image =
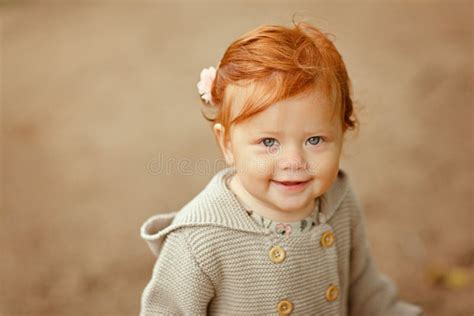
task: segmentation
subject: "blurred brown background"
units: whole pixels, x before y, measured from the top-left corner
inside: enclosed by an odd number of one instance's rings
[[[370,240],[379,268],[395,280],[404,299],[422,305],[429,315],[472,315],[474,308],[473,163],[473,1],[392,1],[278,1],[187,1],[100,1],[40,2],[1,1],[0,10],[1,132],[0,315],[138,315],[140,295],[150,277],[154,258],[139,234],[140,225],[152,214],[177,210],[202,189],[216,170],[179,172],[177,162],[187,160],[194,169],[203,161],[216,161],[220,156],[207,122],[202,118],[196,86],[202,68],[217,64],[229,43],[241,34],[263,23],[290,24],[293,13],[333,34],[336,46],[343,56],[354,85],[354,94],[362,124],[360,134],[349,137],[341,166],[349,171],[367,214]],[[158,172],[160,162],[169,162],[167,172]]]

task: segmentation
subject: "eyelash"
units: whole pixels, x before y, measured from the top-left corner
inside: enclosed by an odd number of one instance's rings
[[[309,144],[315,146],[320,144],[320,143],[325,141],[325,138],[321,136],[312,136],[306,140],[306,142],[310,139],[314,138],[318,138],[319,140],[320,141],[316,144]],[[264,141],[269,139],[272,140],[276,141],[276,139],[274,138],[264,138],[259,141],[259,144],[261,144],[266,147],[273,147],[271,146],[266,146],[264,143]]]

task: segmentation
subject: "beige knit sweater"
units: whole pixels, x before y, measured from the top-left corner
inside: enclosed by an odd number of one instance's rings
[[[379,272],[371,255],[366,233],[366,220],[359,200],[352,188],[347,173],[340,168],[336,181],[322,197],[317,225],[308,233],[288,237],[279,235],[257,224],[246,212],[235,196],[225,184],[226,177],[235,172],[235,168],[229,167],[218,172],[201,192],[177,212],[156,215],[147,220],[141,228],[141,234],[157,257],[150,280],[142,294],[140,315],[359,315],[363,316],[382,315],[422,315],[422,309],[418,306],[400,300],[396,286],[389,278]]]

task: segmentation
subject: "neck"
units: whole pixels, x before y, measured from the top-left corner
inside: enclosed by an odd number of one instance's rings
[[[237,174],[234,174],[227,179],[228,181],[229,187],[235,194],[243,206],[245,208],[253,211],[264,217],[274,221],[287,222],[293,222],[298,221],[310,216],[315,206],[315,200],[313,199],[312,203],[301,210],[295,211],[286,211],[272,207],[254,197],[244,188]]]

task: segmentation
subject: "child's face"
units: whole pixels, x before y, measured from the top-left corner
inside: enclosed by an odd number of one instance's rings
[[[327,191],[336,178],[339,167],[339,162],[343,140],[343,133],[338,113],[331,118],[332,108],[326,96],[316,91],[310,94],[297,96],[274,104],[267,109],[232,127],[230,133],[230,140],[224,147],[221,139],[221,144],[227,163],[237,168],[237,175],[242,185],[252,196],[272,209],[289,212],[300,210],[312,204],[314,199]],[[284,181],[306,181],[298,186],[281,184]]]

